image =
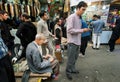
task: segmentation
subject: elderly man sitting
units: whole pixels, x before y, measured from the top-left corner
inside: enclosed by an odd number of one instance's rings
[[[36,73],[43,73],[50,72],[55,75],[57,76],[59,72],[59,65],[58,61],[54,58],[52,57],[54,56],[52,56],[48,54],[47,54],[43,56],[41,53],[43,53],[39,50],[39,46],[40,46],[45,43],[46,39],[44,35],[40,33],[41,34],[37,34],[34,41],[28,44],[30,45],[27,46],[26,53],[26,58],[28,63],[29,69],[30,67],[31,72]]]

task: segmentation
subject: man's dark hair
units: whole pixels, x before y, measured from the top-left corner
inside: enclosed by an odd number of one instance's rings
[[[99,19],[102,17],[99,15],[96,17]]]
[[[41,11],[39,15],[41,17],[43,17],[46,12],[47,11]]]
[[[22,17],[25,17],[27,19],[31,18],[30,17],[28,14],[24,13],[23,15],[22,13]]]
[[[55,22],[57,22],[55,23],[59,22],[60,19],[58,18],[57,17]]]
[[[99,16],[95,14],[94,16],[93,14],[93,17],[97,17]]]
[[[0,14],[4,15],[5,13],[9,14],[4,10],[2,10],[1,9]]]
[[[83,7],[87,7],[87,3],[86,3],[83,1],[81,1],[81,3],[80,1],[76,7],[77,9]]]

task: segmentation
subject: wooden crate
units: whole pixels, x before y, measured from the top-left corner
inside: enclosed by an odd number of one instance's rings
[[[120,37],[116,42],[116,44],[120,44]]]
[[[51,73],[47,73],[41,74],[30,73],[29,81],[27,82],[41,82],[43,78],[44,79],[48,79],[51,75]],[[22,80],[23,72],[16,72],[15,74],[16,82],[21,82]]]
[[[58,61],[61,62],[62,62],[62,56],[61,51],[55,51],[55,55]]]

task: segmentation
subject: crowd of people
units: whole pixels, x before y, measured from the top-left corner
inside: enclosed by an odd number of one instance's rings
[[[93,15],[93,20],[88,23],[90,24],[87,24],[85,20],[82,19],[82,15],[85,11],[87,7],[87,3],[83,1],[81,1],[76,7],[76,12],[72,14],[65,20],[67,22],[63,22],[63,19],[60,18],[56,18],[55,24],[51,26],[53,26],[53,30],[52,33],[49,29],[49,26],[47,22],[49,18],[49,17],[46,11],[41,11],[39,15],[40,16],[40,20],[38,21],[36,25],[35,25],[31,22],[30,17],[27,13],[22,14],[20,18],[20,23],[17,29],[16,35],[20,40],[21,44],[23,48],[22,53],[19,57],[14,57],[15,61],[14,62],[12,61],[11,60],[14,55],[15,55],[14,50],[14,41],[15,37],[11,35],[10,31],[11,29],[8,20],[9,17],[7,12],[3,10],[0,11],[0,82],[15,82],[15,78],[13,69],[12,64],[12,62],[14,63],[18,61],[22,58],[26,58],[27,60],[28,66],[31,72],[36,73],[42,73],[51,72],[52,74],[53,75],[57,77],[59,73],[59,62],[55,56],[55,48],[61,47],[61,41],[64,34],[63,27],[65,28],[66,26],[67,42],[67,54],[68,58],[67,61],[66,70],[65,70],[67,78],[72,81],[72,74],[78,74],[79,72],[76,68],[76,66],[75,66],[78,56],[80,56],[84,57],[88,42],[91,38],[90,38],[92,33],[93,40],[93,44],[92,48],[98,50],[100,49],[100,36],[102,32],[102,28],[106,27],[105,26],[105,23],[101,20],[99,15]],[[109,51],[112,52],[115,48],[115,42],[120,36],[120,18],[116,19],[116,23],[113,27],[114,27],[111,38],[110,37],[109,44],[108,42],[110,48]],[[53,38],[54,40],[54,45],[53,42]]]

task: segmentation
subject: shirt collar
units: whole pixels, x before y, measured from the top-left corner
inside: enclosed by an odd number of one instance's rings
[[[47,22],[41,18],[41,21],[45,23]]]

